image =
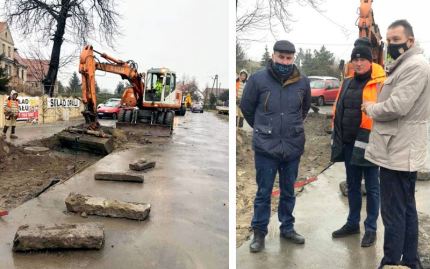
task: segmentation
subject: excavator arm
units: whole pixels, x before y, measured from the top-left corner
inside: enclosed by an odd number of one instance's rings
[[[372,52],[373,62],[383,65],[384,64],[383,57],[383,50],[384,44],[382,41],[382,37],[377,24],[375,23],[372,5],[373,0],[361,0],[359,11],[359,16],[357,25],[359,29],[359,37],[367,37],[371,44],[371,48]]]
[[[370,46],[372,53],[372,58],[373,62],[381,65],[382,67],[384,64],[384,57],[383,53],[384,45],[380,31],[378,26],[375,21],[372,6],[373,0],[360,0],[360,6],[358,10],[359,16],[357,19],[356,25],[358,26],[359,32],[358,38],[366,37],[370,42]],[[353,68],[350,62],[346,66],[344,72],[344,77],[348,77],[353,76],[354,72]]]
[[[97,106],[96,87],[95,74],[96,70],[101,70],[106,72],[120,75],[122,79],[127,79],[131,84],[133,91],[132,95],[123,96],[121,103],[125,103],[130,106],[141,106],[142,102],[144,87],[144,81],[143,83],[144,74],[138,73],[136,63],[132,61],[124,61],[116,59],[106,54],[95,51],[91,45],[86,45],[82,51],[80,56],[79,71],[82,76],[82,100],[85,105],[85,110],[83,114],[89,129],[95,130],[99,128],[99,124],[97,120]],[[96,53],[109,62],[103,63],[99,62],[95,54]]]

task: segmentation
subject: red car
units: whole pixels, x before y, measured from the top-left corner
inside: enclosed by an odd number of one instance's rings
[[[118,114],[120,109],[121,99],[115,99],[111,98],[102,106],[97,109],[98,118],[109,117],[115,120],[118,118]]]
[[[339,79],[334,77],[322,76],[309,76],[311,89],[312,103],[316,103],[319,107],[328,103],[334,103],[336,99],[338,93],[340,89],[340,84]]]

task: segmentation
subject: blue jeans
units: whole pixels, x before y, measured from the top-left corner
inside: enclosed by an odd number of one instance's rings
[[[419,263],[417,250],[418,246],[418,219],[415,198],[415,185],[417,176],[417,172],[407,172],[391,170],[381,167],[380,173],[381,185],[381,215],[385,229],[384,236],[384,256],[381,262],[381,267],[384,265],[405,265],[413,269],[417,268]]]
[[[350,165],[354,144],[344,144],[344,153],[348,191],[348,195],[349,213],[347,221],[347,225],[353,227],[359,227],[362,202],[361,187],[362,178],[364,176],[366,192],[366,199],[367,201],[366,206],[367,216],[364,225],[366,231],[377,231],[377,220],[379,215],[380,193],[378,174],[379,167],[374,166],[372,167]]]
[[[293,212],[296,198],[294,191],[294,186],[298,173],[298,169],[300,161],[300,157],[291,161],[285,161],[268,157],[259,153],[255,153],[256,180],[257,182],[258,188],[254,202],[254,214],[251,225],[254,230],[258,230],[267,235],[269,221],[271,213],[271,195],[276,175],[279,171],[279,176],[280,196],[278,208],[278,217],[281,224],[280,228],[281,232],[289,232],[294,230],[294,221]]]

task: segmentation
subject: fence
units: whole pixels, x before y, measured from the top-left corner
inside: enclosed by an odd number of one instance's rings
[[[47,96],[36,97],[26,96],[18,96],[19,106],[19,111],[18,122],[25,122],[34,124],[39,123],[37,124],[52,123],[58,121],[67,121],[71,118],[80,117],[84,107],[82,103],[79,99],[71,97],[59,97],[51,98]],[[5,122],[4,111],[4,107],[3,105],[9,96],[4,95],[0,95],[0,127],[3,127]]]

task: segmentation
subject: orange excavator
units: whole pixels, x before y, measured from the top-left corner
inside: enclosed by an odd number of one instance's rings
[[[181,108],[182,92],[175,90],[176,82],[176,74],[166,68],[152,68],[148,70],[147,74],[138,72],[138,64],[131,60],[125,61],[116,59],[106,54],[94,50],[92,46],[88,45],[82,50],[80,58],[79,71],[82,75],[82,100],[85,105],[85,110],[83,113],[88,129],[95,130],[99,129],[99,124],[97,120],[97,106],[95,84],[95,71],[99,70],[120,75],[122,79],[127,79],[131,86],[125,89],[122,94],[120,111],[118,114],[118,119],[117,126],[121,127],[125,126],[142,125],[149,130],[143,133],[145,135],[168,136],[172,134],[175,111]],[[101,63],[95,55],[97,54],[108,61]]]
[[[367,38],[370,42],[370,46],[372,53],[373,62],[374,62],[383,66],[384,64],[384,45],[380,31],[378,26],[375,21],[372,6],[373,0],[360,0],[360,6],[358,10],[359,16],[356,23],[359,29],[359,38]],[[344,77],[352,76],[354,71],[353,72],[352,64],[348,63],[344,71]]]
[[[85,119],[84,127],[72,127],[59,134],[60,142],[65,146],[81,150],[86,150],[98,152],[104,154],[110,153],[113,149],[113,139],[101,129],[97,118],[97,103],[95,74],[97,70],[120,75],[122,79],[128,80],[130,87],[124,89],[121,100],[121,105],[116,126],[123,129],[131,129],[137,134],[145,136],[168,136],[172,135],[175,111],[181,109],[182,93],[176,89],[176,73],[166,68],[151,68],[146,73],[138,73],[138,64],[131,60],[126,61],[120,60],[94,50],[90,44],[83,48],[80,56],[79,71],[82,76],[82,101],[85,107],[82,113]],[[101,63],[96,54],[107,61]]]

